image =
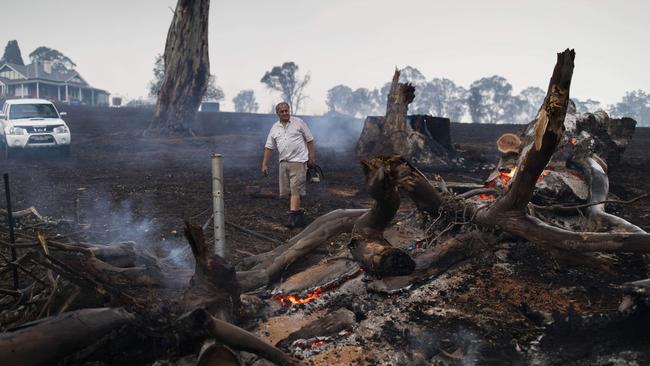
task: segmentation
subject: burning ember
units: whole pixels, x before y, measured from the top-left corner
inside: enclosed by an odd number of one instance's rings
[[[508,171],[504,170],[500,170],[499,172],[499,176],[493,180],[485,184],[485,188],[493,188],[497,183],[497,181],[500,181],[503,186],[507,186],[512,178],[515,174],[517,169],[518,168],[514,167],[512,169]]]
[[[543,180],[545,176],[547,176],[549,174],[549,170],[547,170],[545,169],[540,175],[537,179],[537,182],[539,182]]]
[[[281,293],[276,294],[272,297],[284,307],[290,307],[294,305],[306,304],[320,297],[324,292],[332,290],[340,286],[349,280],[358,276],[358,275],[364,271],[360,268],[353,273],[343,276],[336,280],[317,288],[310,292],[308,292],[306,296],[302,297],[295,295],[285,295]]]
[[[577,145],[577,140],[575,137],[570,140],[570,141],[572,145]]]
[[[321,296],[323,292],[323,288],[317,288],[312,292],[308,292],[305,297],[299,297],[295,295],[288,295],[278,294],[273,297],[284,307],[289,307],[294,305],[303,304],[310,302]]]
[[[308,343],[308,346],[311,347],[318,347],[327,343],[327,339],[319,339],[312,341]]]
[[[507,187],[512,178],[515,174],[517,169],[518,168],[514,167],[510,171],[504,170],[500,170],[498,177],[488,182],[483,186],[486,188],[492,188],[496,186],[499,181],[503,187]],[[479,197],[482,200],[493,200],[495,199],[494,195],[488,194],[480,194]]]
[[[503,187],[507,187],[517,171],[517,167],[513,167],[512,169],[508,170],[499,170],[499,176],[491,181],[486,183],[484,186],[486,188],[492,188],[496,186],[499,181]],[[549,174],[549,170],[550,171],[556,170],[552,167],[548,167],[548,169],[544,169],[543,171],[537,179],[537,183],[541,181]],[[496,196],[489,194],[480,194],[479,197],[482,200],[494,200]]]

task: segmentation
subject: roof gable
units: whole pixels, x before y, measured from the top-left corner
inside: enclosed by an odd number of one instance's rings
[[[4,63],[0,68],[0,73],[11,71],[15,72],[19,78],[27,79],[27,76],[25,75],[25,71],[23,66],[15,64],[9,63]],[[13,79],[8,77],[7,77],[9,79]]]
[[[66,80],[64,81],[66,82],[80,84],[84,85],[88,85],[88,84],[79,74],[75,72],[73,75]]]

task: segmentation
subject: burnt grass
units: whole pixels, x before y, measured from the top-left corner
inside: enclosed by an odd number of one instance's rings
[[[73,136],[72,157],[63,158],[49,151],[28,152],[0,164],[0,173],[9,173],[14,211],[33,206],[44,216],[82,223],[75,230],[77,239],[98,244],[132,239],[142,245],[151,245],[163,257],[186,245],[181,231],[185,220],[201,225],[210,218],[212,207],[210,157],[214,152],[224,155],[226,221],[284,242],[300,231],[283,227],[289,202],[260,194],[277,192],[277,166],[272,164],[270,177],[261,176],[260,164],[268,123],[231,124],[212,133],[189,138],[143,138],[144,123],[130,123],[127,117],[111,121],[91,119],[85,122],[79,112],[70,124]],[[610,269],[605,271],[577,264],[560,263],[544,249],[507,237],[498,247],[506,251],[510,272],[496,270],[494,253],[485,253],[462,263],[464,280],[458,287],[438,292],[435,297],[410,310],[408,316],[419,330],[411,332],[387,321],[381,334],[390,345],[408,344],[420,349],[427,359],[463,346],[457,330],[468,329],[485,341],[477,359],[479,364],[604,364],[604,359],[650,362],[647,309],[633,319],[618,320],[617,308],[623,296],[621,283],[647,278],[646,268],[638,255],[618,254]],[[352,144],[334,146],[319,143],[319,131],[315,131],[318,162],[325,174],[324,182],[308,186],[308,196],[303,204],[308,222],[336,208],[367,208],[372,202],[364,190],[362,174]],[[521,126],[505,125],[479,126],[452,123],[452,141],[467,159],[466,167],[437,173],[449,181],[481,182],[498,158],[495,141],[502,133],[517,131]],[[619,165],[610,168],[610,190],[613,198],[629,199],[650,191],[650,129],[638,128]],[[247,255],[271,250],[275,245],[226,225],[226,237],[233,264]],[[646,230],[650,230],[650,206],[647,199],[627,205],[608,205],[607,210],[624,218]],[[428,307],[451,303],[469,313],[483,313],[489,321],[479,326],[458,318],[440,316],[427,311]],[[291,274],[304,269],[327,254],[327,247],[291,266]],[[365,315],[348,299],[344,303],[361,319]],[[347,142],[357,127],[339,131]],[[400,212],[407,212],[415,207],[405,198]],[[544,330],[544,319],[550,315],[554,322]],[[9,277],[4,275],[1,287],[10,288]],[[137,115],[140,122],[149,114]],[[541,341],[536,341],[541,334],[547,334]]]

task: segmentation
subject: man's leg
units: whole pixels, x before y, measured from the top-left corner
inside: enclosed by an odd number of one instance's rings
[[[300,210],[300,206],[301,200],[300,194],[296,194],[292,192],[290,198],[290,210],[292,211],[296,211]]]
[[[298,227],[305,225],[304,215],[301,209],[301,196],[306,195],[306,163],[291,163],[291,168],[289,169],[290,181],[290,189],[291,193],[290,200],[290,213],[294,219],[293,224]]]
[[[288,169],[287,162],[283,161],[279,163],[279,181],[278,179],[279,187],[279,194],[280,198],[284,198],[290,195],[290,175]]]

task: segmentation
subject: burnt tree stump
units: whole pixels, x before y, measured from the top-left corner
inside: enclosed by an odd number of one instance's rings
[[[418,115],[407,116],[408,105],[412,102],[415,95],[415,89],[411,84],[399,82],[400,71],[396,69],[388,97],[385,117],[375,116],[368,116],[364,123],[364,127],[357,144],[356,151],[358,156],[363,159],[380,155],[399,155],[411,162],[427,168],[445,169],[451,166],[451,158],[455,155],[450,136],[450,121],[446,118]]]

